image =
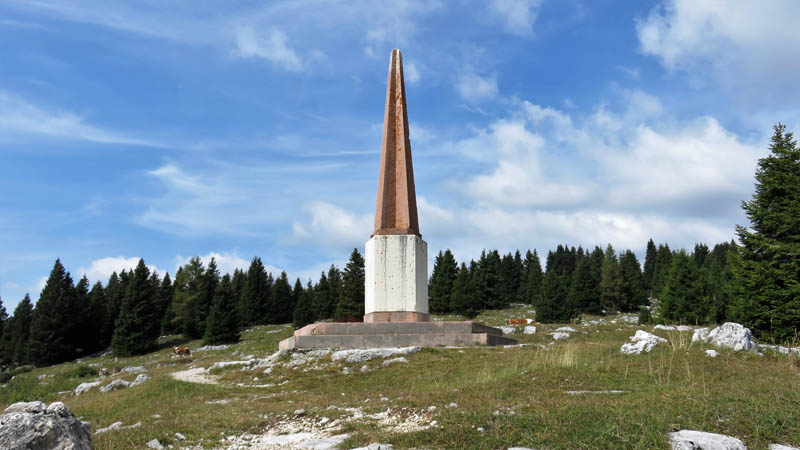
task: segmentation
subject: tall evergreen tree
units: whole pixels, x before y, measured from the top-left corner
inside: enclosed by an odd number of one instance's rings
[[[660,304],[660,317],[668,321],[695,324],[705,322],[708,314],[706,310],[706,302],[702,295],[702,287],[700,281],[700,274],[693,257],[684,250],[680,250],[672,255],[672,265],[670,269]]]
[[[429,281],[429,308],[432,313],[445,313],[450,312],[450,299],[452,295],[453,284],[458,271],[458,265],[450,250],[448,248],[444,253],[440,251],[434,261],[434,265],[431,277]]]
[[[103,341],[102,330],[102,326],[97,326],[100,324],[106,324],[108,311],[105,290],[99,281],[93,285],[89,295],[89,310],[87,316],[87,327],[91,329],[87,341],[87,352],[95,352],[107,348],[107,344]]]
[[[656,247],[652,239],[649,239],[647,245],[643,273],[643,278],[647,295],[650,295],[653,287],[653,279],[656,261],[657,251]]]
[[[13,362],[18,365],[22,365],[31,362],[28,349],[30,326],[32,320],[33,310],[33,305],[27,293],[24,298],[17,306],[5,325],[2,341],[3,360],[7,363]]]
[[[703,277],[703,296],[709,301],[709,314],[708,321],[715,323],[722,323],[729,320],[729,308],[731,302],[729,292],[729,286],[732,282],[733,276],[730,263],[728,256],[730,252],[736,251],[736,243],[732,241],[715,245],[713,249],[705,259],[704,266],[701,276]]]
[[[284,270],[278,279],[273,283],[270,309],[267,323],[280,324],[292,322],[295,305],[293,301],[292,289],[289,283],[287,274]]]
[[[559,244],[556,251],[548,253],[546,269],[542,283],[540,300],[536,306],[536,320],[544,323],[565,322],[578,315],[578,307],[571,301],[570,290],[577,253],[574,248],[570,249]]]
[[[207,320],[220,280],[219,278],[220,274],[214,257],[212,256],[207,267],[200,277],[199,293],[192,305],[191,315],[192,315],[191,325],[188,329],[187,336],[193,338],[199,338],[204,336],[207,325]]]
[[[160,333],[165,334],[170,334],[168,328],[163,325],[172,319],[171,308],[173,293],[173,287],[171,277],[167,271],[161,281],[158,294],[158,318],[161,330]]]
[[[232,279],[232,287],[234,291],[234,295],[237,301],[237,308],[241,308],[241,299],[244,292],[246,281],[246,273],[242,270],[237,268],[234,272]]]
[[[37,365],[50,365],[74,359],[77,355],[77,345],[79,338],[79,329],[80,323],[74,286],[71,276],[64,268],[60,261],[57,259],[33,312],[32,322],[30,326],[29,353],[31,360]]]
[[[656,257],[653,276],[652,296],[660,299],[666,286],[672,263],[672,252],[667,244],[659,244]]]
[[[501,259],[498,251],[494,250],[487,253],[484,249],[477,264],[477,271],[472,274],[481,309],[499,309],[505,307],[503,294],[501,291],[501,282],[500,278],[501,264]]]
[[[317,283],[314,287],[309,299],[311,303],[311,315],[317,320],[326,318],[330,318],[332,309],[330,303],[330,289],[327,276],[323,270]]]
[[[271,295],[271,285],[268,280],[268,275],[260,258],[254,257],[248,269],[244,290],[241,299],[241,305],[240,312],[242,313],[241,320],[243,325],[265,324],[266,313]]]
[[[537,303],[540,294],[541,284],[544,275],[537,251],[534,249],[533,253],[528,250],[523,264],[525,273],[524,285],[522,289],[524,298],[521,302],[529,304],[533,304]]]
[[[600,282],[600,274],[594,269],[592,260],[590,255],[586,255],[578,260],[572,279],[569,295],[571,299],[580,310],[592,314],[600,314],[602,310],[601,296],[599,288]]]
[[[296,329],[302,328],[303,326],[314,323],[315,319],[314,312],[313,303],[315,296],[314,288],[309,280],[306,290],[300,289],[298,302],[296,304],[293,319],[293,324]]]
[[[240,338],[239,327],[239,316],[235,294],[232,284],[230,275],[226,274],[217,285],[209,314],[206,323],[206,327],[203,338],[205,343],[211,345],[231,343],[237,342]]]
[[[615,312],[620,311],[624,301],[623,284],[624,283],[621,269],[615,252],[611,244],[608,244],[605,252],[601,275],[600,290],[602,303],[607,312]]]
[[[642,271],[636,256],[631,250],[627,250],[620,255],[620,267],[623,283],[623,301],[620,307],[622,311],[630,312],[639,311],[640,307],[648,304],[648,299]]]
[[[755,191],[752,200],[743,202],[742,206],[750,222],[750,228],[739,225],[736,229],[741,245],[732,255],[731,261],[734,278],[730,288],[733,299],[732,312],[737,320],[746,324],[760,337],[777,341],[787,341],[800,335],[800,150],[791,132],[786,132],[785,125],[777,124],[771,139],[770,154],[759,160],[755,176],[756,180]]]
[[[205,330],[200,328],[198,308],[196,305],[202,296],[207,294],[203,291],[205,270],[199,257],[193,257],[176,272],[176,277],[173,286],[172,311],[172,324],[167,328],[173,328],[179,331],[185,336],[191,338],[200,338]]]
[[[351,318],[361,321],[364,315],[365,286],[364,259],[355,247],[343,272],[341,285],[339,291],[339,300],[335,310],[335,319],[340,320]]]
[[[337,267],[332,264],[329,269],[327,278],[329,287],[328,292],[328,299],[327,308],[322,315],[317,315],[316,320],[333,318],[335,309],[339,301],[339,294],[342,283],[342,272]]]
[[[292,304],[296,306],[300,299],[301,293],[302,295],[304,288],[298,276],[292,290]],[[310,284],[310,279],[308,281]]]
[[[694,259],[695,265],[699,268],[703,267],[706,256],[709,254],[709,249],[707,245],[703,243],[696,243],[694,247],[694,251],[692,255]]]
[[[99,332],[100,348],[104,349],[110,346],[116,319],[118,317],[119,311],[127,281],[122,281],[127,279],[127,273],[123,270],[120,276],[114,271],[110,276],[104,291],[106,302],[106,314],[104,320],[99,326]]]
[[[450,309],[454,312],[469,318],[475,317],[480,311],[480,301],[477,295],[471,271],[467,268],[466,263],[462,263],[453,284],[453,288],[451,294],[451,304]],[[473,260],[472,265],[473,270],[477,271],[477,265]]]
[[[4,327],[8,319],[8,316],[7,311],[4,305],[3,304],[1,296],[0,298],[0,336],[1,338],[4,333]]]
[[[114,353],[119,356],[128,356],[146,353],[154,349],[160,332],[160,321],[158,315],[158,281],[151,279],[151,273],[141,258],[129,280],[114,330],[111,346]]]

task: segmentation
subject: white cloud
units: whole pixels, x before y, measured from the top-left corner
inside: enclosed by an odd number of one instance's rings
[[[408,63],[404,63],[403,72],[404,70],[404,80],[410,84],[417,84],[420,80],[420,74],[418,69],[415,63],[411,62],[406,62]]]
[[[18,135],[37,135],[87,141],[105,144],[119,144],[152,147],[165,147],[165,145],[157,142],[128,136],[87,123],[84,117],[68,111],[48,110],[10,93],[0,90],[0,118],[0,138]]]
[[[776,98],[788,96],[795,100],[800,89],[796,74],[800,68],[800,35],[796,31],[800,18],[800,4],[793,0],[778,0],[766,1],[746,0],[731,2],[714,1],[700,2],[689,0],[665,0],[662,4],[652,10],[648,17],[637,22],[637,32],[642,52],[656,56],[667,69],[686,71],[696,84],[706,84],[705,75],[712,75],[734,94],[739,95],[741,90],[767,92],[781,92]]]
[[[275,29],[270,30],[266,36],[259,34],[250,26],[239,26],[236,30],[236,37],[237,49],[236,54],[244,58],[249,58],[253,57],[265,59],[289,71],[298,72],[303,69],[304,64],[295,52],[286,45],[287,39],[286,35],[279,30]]]
[[[531,34],[533,25],[537,17],[542,0],[489,0],[489,9],[492,15],[501,20],[507,32],[517,35],[527,35]]]
[[[304,210],[309,217],[304,221],[295,221],[293,225],[294,238],[318,243],[328,247],[344,250],[355,248],[361,248],[370,235],[374,224],[372,214],[357,214],[323,201],[315,201],[305,205]]]
[[[76,283],[84,274],[88,278],[91,284],[99,281],[105,285],[113,271],[119,273],[123,270],[133,270],[138,264],[140,257],[128,257],[119,256],[115,257],[106,257],[92,260],[88,268],[81,267],[71,275]],[[158,271],[161,276],[164,276],[154,265],[146,264],[151,271]]]
[[[498,94],[497,79],[496,74],[487,77],[483,77],[473,72],[468,71],[462,73],[456,81],[456,88],[461,98],[470,103],[476,103],[481,101],[494,99]]]

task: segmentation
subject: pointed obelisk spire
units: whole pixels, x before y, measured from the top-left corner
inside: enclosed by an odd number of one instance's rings
[[[374,235],[421,235],[419,230],[409,132],[401,52],[397,48],[391,52],[387,88],[387,92],[377,201],[375,219]]]

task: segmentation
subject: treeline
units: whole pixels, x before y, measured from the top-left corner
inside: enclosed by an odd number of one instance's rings
[[[327,273],[323,272],[315,286],[309,281],[305,288],[298,278],[291,286],[285,271],[276,278],[266,270],[260,258],[255,257],[246,272],[238,269],[221,277],[214,258],[205,268],[199,258],[194,258],[176,271],[174,282],[168,272],[162,277],[149,269],[141,258],[134,269],[112,274],[104,287],[99,281],[92,285],[84,275],[76,284],[60,260],[56,261],[35,307],[27,294],[9,317],[0,300],[0,366],[29,364],[44,365],[56,364],[110,348],[116,355],[125,356],[146,353],[156,349],[158,336],[178,334],[210,344],[237,342],[241,328],[257,325],[294,323],[300,326],[322,319],[357,320],[364,315],[364,260],[355,248],[344,272],[332,265]]]
[[[629,250],[617,253],[610,244],[604,250],[597,245],[592,251],[560,245],[548,253],[543,271],[537,251],[527,251],[523,259],[519,251],[501,256],[497,250],[483,252],[478,260],[458,265],[450,249],[437,255],[429,282],[430,310],[435,313],[456,313],[471,317],[486,309],[502,309],[513,303],[531,304],[536,310],[536,319],[541,322],[567,322],[582,314],[599,314],[617,312],[642,312],[646,321],[653,320],[688,323],[710,323],[728,320],[729,299],[725,287],[731,276],[727,253],[737,248],[733,242],[718,244],[711,250],[704,244],[697,244],[691,254],[683,250],[673,252],[666,243],[656,247],[651,238],[648,244],[643,268],[633,252]],[[660,299],[655,318],[649,320],[651,296]]]

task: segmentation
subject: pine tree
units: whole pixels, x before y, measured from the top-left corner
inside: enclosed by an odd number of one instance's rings
[[[473,278],[470,269],[467,268],[466,264],[462,262],[460,268],[454,281],[451,296],[450,309],[454,312],[469,318],[475,317],[481,310],[475,287],[474,288]],[[473,260],[472,265],[473,270],[477,270],[477,264]]]
[[[232,343],[238,342],[240,338],[239,327],[239,314],[237,308],[237,303],[230,275],[226,274],[217,285],[212,303],[206,323],[206,327],[203,338],[205,344],[212,345]]]
[[[299,298],[294,311],[293,320],[294,328],[297,329],[301,328],[306,325],[314,323],[315,319],[314,312],[313,303],[315,296],[314,288],[309,279],[307,287],[304,291],[301,287],[299,294]]]
[[[160,330],[160,321],[158,317],[158,290],[159,284],[152,279],[150,272],[142,259],[140,259],[129,280],[114,330],[111,346],[114,353],[119,356],[128,356],[146,353],[154,349]]]
[[[327,277],[324,271],[321,272],[319,280],[313,289],[313,293],[310,298],[311,304],[311,313],[316,320],[325,318],[329,318],[330,303],[329,305],[330,296],[329,292],[330,288]]]
[[[6,364],[13,362],[19,365],[30,363],[28,348],[30,328],[33,312],[33,306],[28,293],[24,298],[16,307],[13,314],[5,324],[1,342],[3,355],[0,359],[4,360]]]
[[[186,278],[183,272],[183,268],[179,267],[176,272],[175,280],[170,287],[169,297],[163,300],[166,302],[166,307],[163,313],[161,321],[161,333],[164,335],[170,335],[180,333],[182,329],[180,322],[176,316],[175,307],[176,309],[176,293],[178,289],[178,286],[185,286],[186,282]]]
[[[620,310],[624,300],[622,272],[614,250],[610,243],[608,244],[605,253],[601,276],[600,288],[602,304],[607,312],[616,312]]]
[[[494,250],[487,253],[484,249],[477,264],[477,268],[476,272],[472,274],[475,287],[481,309],[499,309],[505,306],[500,284],[501,259],[498,251]]]
[[[535,249],[532,254],[528,249],[523,266],[524,265],[525,278],[524,276],[524,284],[522,288],[523,296],[522,302],[528,304],[533,304],[537,303],[540,294],[541,284],[544,275],[542,269],[539,257]]]
[[[265,324],[266,314],[271,294],[271,286],[266,271],[260,258],[254,257],[249,267],[243,293],[241,299],[241,321],[243,325]]]
[[[327,278],[329,287],[328,292],[328,297],[327,308],[324,312],[324,315],[318,315],[316,320],[333,318],[335,309],[339,299],[339,294],[342,283],[342,273],[338,268],[333,265],[329,269]]]
[[[335,310],[335,316],[336,320],[353,319],[360,320],[364,317],[365,286],[364,259],[355,247],[352,253],[343,273],[341,285],[339,291],[339,300]]]
[[[578,307],[570,301],[570,287],[573,275],[575,261],[577,253],[574,248],[570,249],[559,244],[556,251],[548,253],[545,275],[542,282],[540,300],[536,306],[536,320],[544,323],[567,322],[578,314]]]
[[[172,319],[171,308],[173,293],[173,285],[168,271],[163,278],[160,285],[158,295],[158,318],[161,330],[160,333],[165,334],[169,334],[169,327],[165,327],[165,323],[167,323]]]
[[[591,256],[587,255],[578,260],[576,268],[572,278],[569,296],[576,305],[578,309],[584,312],[592,314],[600,314],[602,310],[601,298],[599,290],[600,280],[599,274],[594,268]]]
[[[623,301],[620,307],[622,311],[629,312],[639,311],[640,308],[648,304],[648,299],[643,276],[637,257],[631,250],[627,250],[619,257],[620,267],[623,283]]]
[[[271,302],[269,310],[269,317],[267,323],[276,324],[288,323],[292,321],[293,314],[295,306],[293,300],[292,293],[292,289],[288,281],[288,276],[284,270],[275,282],[272,288]]]
[[[666,286],[672,263],[672,252],[667,244],[659,244],[654,267],[653,277],[652,296],[656,298],[660,299]]]
[[[729,308],[731,302],[729,292],[729,287],[733,278],[729,257],[729,253],[736,251],[736,243],[732,241],[715,245],[710,254],[705,259],[702,275],[703,279],[703,296],[709,300],[709,312],[708,321],[715,323],[723,323],[729,320]]]
[[[72,278],[57,259],[33,312],[32,321],[30,327],[29,354],[32,362],[40,366],[54,364],[74,359],[77,355],[77,344],[79,333],[78,327],[81,325],[77,313],[77,305]]]
[[[705,300],[702,295],[702,287],[700,282],[699,271],[692,256],[688,254],[683,249],[672,255],[672,265],[669,272],[660,304],[660,317],[666,321],[695,324],[704,322],[707,315],[705,308]]]
[[[646,253],[643,271],[643,277],[647,294],[650,296],[653,288],[653,279],[656,261],[657,251],[656,247],[652,239],[649,239],[646,249]]]
[[[756,180],[755,191],[752,200],[743,202],[742,206],[751,224],[750,228],[739,225],[736,230],[741,246],[731,254],[731,267],[734,275],[730,291],[733,298],[732,312],[735,318],[754,330],[757,336],[779,342],[788,341],[800,334],[800,149],[790,132],[781,124],[777,124],[774,128],[769,155],[759,160],[755,176]]]
[[[110,346],[116,319],[118,316],[120,307],[124,293],[125,285],[122,280],[122,275],[113,272],[109,278],[104,291],[106,303],[106,312],[104,320],[99,326],[99,348],[105,349]],[[122,273],[127,280],[127,274],[123,269]]]
[[[219,277],[219,271],[214,257],[212,256],[206,269],[202,274],[200,278],[199,294],[192,306],[192,325],[191,330],[192,334],[187,334],[188,337],[197,338],[204,336],[207,325],[207,319],[210,312],[211,304],[213,303],[220,280]]]
[[[188,263],[181,267],[177,273],[173,286],[172,311],[173,316],[172,323],[168,328],[173,328],[189,338],[200,338],[205,330],[200,327],[198,308],[196,303],[201,302],[200,298],[208,294],[204,290],[204,279],[205,271],[199,257],[192,257]]]
[[[434,262],[434,268],[429,283],[429,308],[431,313],[446,313],[450,312],[450,299],[452,295],[453,284],[458,271],[458,265],[450,250],[448,248],[444,253],[440,251]]]
[[[105,349],[101,327],[98,327],[97,324],[105,324],[107,320],[107,301],[104,288],[99,281],[93,285],[89,295],[89,311],[87,315],[87,322],[92,331],[88,339],[87,347],[87,351],[94,352]]]
[[[300,297],[304,290],[303,286],[299,278],[298,276],[292,290],[292,301],[294,306],[295,304],[295,310],[300,298]],[[309,281],[310,283],[310,278]]]

